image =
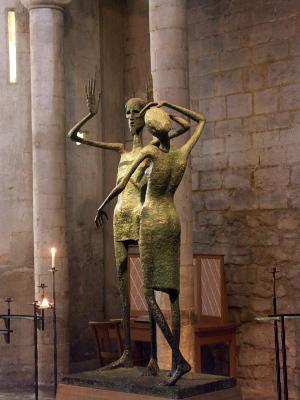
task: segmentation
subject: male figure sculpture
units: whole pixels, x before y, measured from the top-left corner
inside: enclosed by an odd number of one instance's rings
[[[113,222],[114,236],[114,243],[118,284],[121,298],[122,313],[124,328],[124,351],[120,359],[105,367],[107,369],[121,367],[133,367],[130,334],[130,311],[128,287],[127,261],[129,244],[138,244],[139,235],[140,215],[143,200],[142,187],[145,182],[144,173],[148,166],[147,162],[141,162],[131,176],[126,187],[118,199],[114,212]],[[117,183],[123,180],[131,166],[139,156],[143,147],[142,144],[141,134],[145,124],[140,112],[147,102],[140,98],[132,98],[126,103],[125,110],[129,128],[133,138],[132,150],[126,151],[123,143],[108,143],[85,139],[78,136],[78,132],[85,123],[97,114],[99,102],[95,95],[95,79],[90,79],[85,89],[87,104],[89,113],[72,128],[68,134],[71,140],[99,148],[115,151],[120,154],[120,159],[117,176]],[[151,346],[151,359],[148,366],[148,373],[156,375],[158,368],[157,364],[156,345],[156,326],[153,319],[150,316]],[[174,137],[183,133],[189,128],[189,124],[185,119],[174,116],[170,117],[182,126],[176,131],[171,131],[169,136]]]
[[[145,117],[146,126],[159,141],[159,147],[150,144],[142,149],[130,168],[98,209],[96,217],[96,222],[101,225],[104,221],[103,216],[103,207],[112,199],[121,193],[126,188],[131,177],[145,160],[150,160],[151,164],[145,201],[141,211],[139,245],[144,281],[144,287],[145,295],[151,316],[159,326],[172,351],[172,359],[176,366],[166,384],[173,385],[186,373],[190,370],[190,366],[181,354],[179,347],[180,316],[179,303],[180,234],[180,223],[174,202],[174,194],[181,181],[187,165],[188,159],[192,149],[200,137],[205,123],[203,115],[163,101],[156,107],[147,106],[141,112],[141,116],[146,110]],[[170,146],[169,134],[171,127],[171,122],[167,113],[159,107],[166,106],[182,113],[197,122],[194,133],[186,143],[178,149]],[[172,332],[169,327],[155,299],[154,290],[161,291],[168,293],[171,305],[172,317]]]

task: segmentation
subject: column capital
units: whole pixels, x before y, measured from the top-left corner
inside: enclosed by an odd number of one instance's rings
[[[21,0],[21,3],[29,10],[37,8],[53,8],[61,10],[63,10],[65,6],[69,4],[72,0]]]

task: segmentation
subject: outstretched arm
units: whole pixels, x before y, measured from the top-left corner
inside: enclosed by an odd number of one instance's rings
[[[194,132],[187,142],[181,147],[182,151],[189,155],[192,149],[196,143],[199,139],[203,130],[206,120],[202,113],[195,112],[180,106],[175,105],[164,101],[159,104],[160,107],[165,106],[173,109],[180,112],[193,120],[197,122],[197,124]]]
[[[68,132],[67,136],[73,141],[88,145],[95,147],[98,147],[104,149],[112,150],[120,152],[124,151],[124,145],[121,143],[110,143],[98,141],[89,140],[78,136],[78,133],[83,125],[95,115],[90,113],[89,113],[81,120]]]
[[[85,85],[85,89],[87,105],[89,112],[85,117],[81,120],[68,132],[67,136],[73,141],[92,146],[116,151],[120,152],[124,151],[124,145],[121,143],[109,143],[97,141],[88,140],[84,138],[79,137],[78,133],[83,125],[95,115],[96,115],[98,111],[100,96],[100,92],[96,101],[95,94],[95,79],[89,79],[88,85]]]
[[[152,158],[154,153],[151,150],[151,146],[147,146],[142,149],[139,155],[130,168],[127,173],[115,187],[102,203],[98,209],[95,219],[95,223],[98,228],[104,223],[104,215],[107,219],[107,216],[103,209],[107,203],[108,203],[122,192],[126,186],[132,175],[141,162],[147,157]]]

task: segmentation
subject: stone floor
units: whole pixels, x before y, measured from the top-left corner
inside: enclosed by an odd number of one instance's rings
[[[26,388],[26,389],[19,390],[13,389],[1,390],[0,388],[0,400],[33,400],[35,399],[34,392],[34,388],[30,389]],[[254,393],[248,394],[250,393],[243,393],[243,400],[273,400],[273,396],[272,398],[268,397],[262,397]],[[55,399],[52,392],[50,391],[40,390],[39,393],[39,400],[53,400]]]
[[[1,390],[0,388],[0,400],[34,400],[35,398],[34,392],[34,388],[27,389],[26,387],[26,389],[18,390],[13,389]],[[54,396],[52,392],[48,391],[40,390],[39,393],[39,400],[54,400]]]

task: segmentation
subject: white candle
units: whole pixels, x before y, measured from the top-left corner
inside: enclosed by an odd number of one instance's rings
[[[55,269],[55,262],[56,248],[52,247],[51,250],[51,258],[52,256],[51,263],[51,268],[54,269]]]

